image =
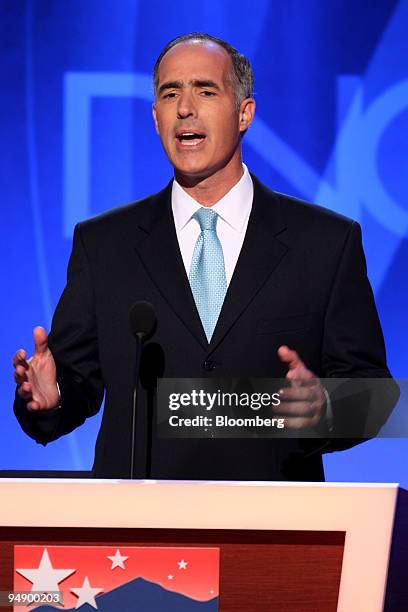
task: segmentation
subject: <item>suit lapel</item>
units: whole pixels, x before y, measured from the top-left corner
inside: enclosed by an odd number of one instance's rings
[[[283,207],[276,195],[251,175],[254,186],[254,199],[244,243],[210,344],[208,344],[194,300],[184,266],[178,244],[171,207],[172,182],[162,191],[152,198],[138,226],[135,248],[139,257],[147,272],[164,298],[175,313],[204,349],[211,351],[219,344],[268,279],[284,257],[288,248],[278,237],[286,228],[285,217]]]
[[[219,344],[271,275],[286,254],[288,247],[277,238],[286,228],[284,211],[277,196],[251,175],[254,186],[254,198],[250,217],[245,238],[239,258],[209,347],[210,352]]]
[[[159,291],[178,317],[202,346],[206,349],[208,344],[192,294],[178,244],[171,206],[172,180],[167,187],[155,197],[146,210],[143,219],[139,224],[135,248],[144,267]]]

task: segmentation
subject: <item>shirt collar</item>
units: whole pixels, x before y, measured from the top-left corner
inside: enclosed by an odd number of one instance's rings
[[[241,231],[248,216],[251,210],[253,197],[253,185],[251,177],[245,164],[243,164],[244,173],[238,182],[215,204],[211,208],[227,223],[235,230]],[[183,229],[201,205],[185,191],[175,179],[172,186],[172,207],[176,230],[179,231]]]

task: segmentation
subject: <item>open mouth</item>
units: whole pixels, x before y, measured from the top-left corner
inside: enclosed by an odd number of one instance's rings
[[[176,134],[176,138],[181,145],[187,147],[193,147],[198,145],[203,142],[206,137],[205,134],[200,133],[192,131],[181,131]]]

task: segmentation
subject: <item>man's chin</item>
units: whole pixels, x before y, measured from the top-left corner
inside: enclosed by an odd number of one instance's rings
[[[198,182],[203,181],[214,173],[214,169],[206,166],[191,164],[173,164],[174,172],[176,178],[179,183],[186,186],[192,186]]]

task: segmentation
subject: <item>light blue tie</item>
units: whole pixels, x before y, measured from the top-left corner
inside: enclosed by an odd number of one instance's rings
[[[190,285],[208,342],[211,340],[224,300],[227,289],[227,285],[223,252],[222,247],[216,232],[216,227],[218,215],[215,211],[202,207],[193,216],[199,223],[201,232],[195,244],[189,276]]]

